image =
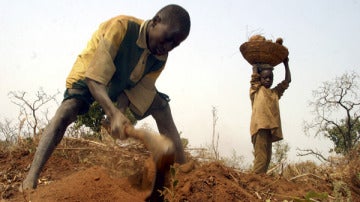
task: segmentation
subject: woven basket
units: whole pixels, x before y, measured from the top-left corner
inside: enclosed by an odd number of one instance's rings
[[[286,47],[277,43],[275,43],[268,41],[249,41],[251,42],[246,42],[241,45],[240,47],[240,51],[243,56],[251,65],[256,64],[268,64],[274,67],[279,64],[282,63],[289,53]]]

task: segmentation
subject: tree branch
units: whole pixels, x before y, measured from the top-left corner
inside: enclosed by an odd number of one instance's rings
[[[297,148],[296,150],[300,152],[297,153],[297,156],[307,156],[311,155],[316,157],[316,158],[322,162],[331,162],[320,153],[322,152],[311,150],[313,149],[301,149]]]

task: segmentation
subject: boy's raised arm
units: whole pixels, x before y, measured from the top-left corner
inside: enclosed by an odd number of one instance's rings
[[[252,68],[253,74],[252,72],[251,78],[250,85],[251,83],[250,90],[250,99],[253,100],[254,98],[255,93],[257,92],[261,85],[260,80],[260,76],[258,71],[259,71],[257,66],[255,65],[253,65]]]
[[[252,68],[253,74],[258,73],[258,69],[256,65],[253,65]]]
[[[288,61],[289,63],[289,59],[287,56],[283,62],[285,67],[285,82],[286,80],[289,84],[291,81],[291,73],[290,71]]]

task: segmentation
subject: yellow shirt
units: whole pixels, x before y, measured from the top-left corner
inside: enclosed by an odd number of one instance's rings
[[[86,87],[84,82],[85,78],[89,78],[107,86],[110,99],[114,101],[119,94],[124,91],[128,96],[131,102],[136,108],[140,115],[144,114],[151,104],[156,93],[155,82],[162,71],[165,65],[168,55],[160,56],[153,55],[147,47],[146,40],[146,29],[149,21],[145,21],[129,16],[117,16],[101,24],[98,29],[93,35],[87,46],[78,57],[73,67],[66,80],[66,88]]]
[[[283,134],[282,134],[280,113],[279,104],[279,100],[283,93],[288,87],[289,83],[284,80],[280,83],[274,88],[268,89],[261,85],[260,80],[260,74],[253,74],[251,80],[250,97],[252,104],[252,113],[251,118],[250,131],[251,135],[255,135],[259,129],[270,129],[272,136],[272,142],[277,141],[283,139]]]

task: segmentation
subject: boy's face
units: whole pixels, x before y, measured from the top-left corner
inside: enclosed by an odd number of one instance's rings
[[[273,74],[272,70],[268,69],[265,69],[260,72],[260,78],[261,76],[260,80],[261,84],[266,88],[270,88],[272,86],[273,80]]]
[[[177,25],[171,25],[163,23],[159,20],[152,20],[150,23],[148,31],[147,44],[149,49],[153,54],[158,55],[164,55],[179,45],[182,41],[186,39],[187,35],[183,33]]]

